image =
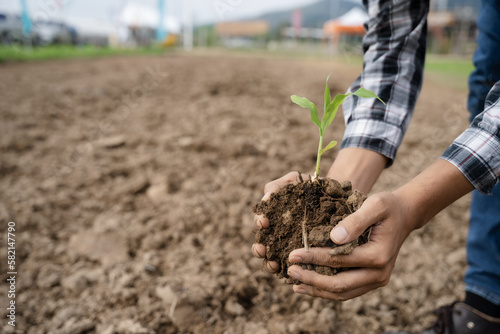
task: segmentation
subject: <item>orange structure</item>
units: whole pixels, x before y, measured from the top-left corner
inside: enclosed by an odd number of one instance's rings
[[[343,34],[364,36],[365,32],[363,25],[345,25],[340,22],[335,21],[329,21],[324,24],[323,31],[325,36],[339,36]]]
[[[359,8],[354,8],[337,19],[326,22],[323,27],[323,36],[328,39],[333,53],[338,53],[340,42],[342,36],[358,36],[357,39],[365,34],[364,24],[368,18],[368,16],[366,12]]]

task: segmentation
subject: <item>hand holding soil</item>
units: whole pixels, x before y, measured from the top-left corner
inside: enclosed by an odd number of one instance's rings
[[[265,194],[261,201],[266,201],[270,198],[271,194],[277,192],[286,185],[300,180],[298,172],[291,172],[280,178],[271,182],[267,183],[264,188]],[[255,228],[259,230],[263,228],[269,228],[269,219],[265,215],[261,214],[256,214],[254,218],[254,224]],[[252,251],[253,255],[259,258],[266,258],[266,246],[257,242],[252,245]],[[280,270],[280,265],[275,261],[270,260],[265,262],[266,267],[270,272],[275,273]],[[308,178],[305,174],[301,176]]]
[[[293,279],[300,280],[302,284],[293,286],[295,292],[328,299],[339,300],[346,300],[351,299],[388,284],[400,248],[404,241],[413,229],[413,219],[408,218],[405,202],[393,193],[382,193],[368,197],[359,210],[342,220],[331,233],[332,239],[341,244],[348,244],[360,236],[367,228],[371,227],[370,241],[355,248],[348,254],[330,255],[328,248],[311,248],[308,253],[303,249],[293,251],[289,257],[290,262],[301,264],[304,263],[335,268],[352,268],[352,269],[340,272],[334,276],[325,276],[309,270],[305,270],[299,265],[294,265],[289,268],[288,273]],[[333,235],[341,235],[345,236],[344,240],[337,240]]]
[[[277,273],[301,283],[293,286],[293,290],[298,293],[334,300],[344,300],[351,299],[388,284],[401,246],[412,231],[421,227],[440,211],[472,188],[470,184],[454,166],[444,161],[438,160],[413,180],[391,193],[386,192],[373,195],[365,200],[358,210],[338,222],[329,235],[335,244],[347,245],[354,241],[358,247],[351,247],[352,253],[333,254],[331,247],[312,247],[307,251],[303,248],[291,251],[285,263],[291,264],[286,272],[282,268]],[[284,179],[291,179],[293,174],[289,174],[275,184],[282,184]],[[366,242],[366,231],[370,228],[371,232]],[[330,268],[331,272],[322,269],[317,271],[316,268]],[[266,251],[265,258],[273,258]],[[257,233],[257,241],[261,238]],[[270,220],[268,226],[273,226]],[[276,198],[277,194],[270,198]]]
[[[293,288],[295,292],[335,300],[347,300],[388,284],[400,247],[414,227],[413,220],[406,216],[406,206],[401,198],[392,193],[381,193],[370,197],[361,205],[357,211],[340,221],[336,215],[332,216],[335,226],[332,230],[332,224],[321,225],[322,219],[313,220],[308,228],[308,238],[311,246],[328,246],[295,249],[291,253],[289,250],[295,248],[302,243],[299,227],[292,228],[295,232],[289,240],[283,232],[287,228],[272,226],[268,218],[259,215],[255,216],[256,226],[259,230],[255,239],[265,244],[255,243],[252,248],[255,256],[266,259],[266,267],[280,277],[285,277],[289,283],[297,283]],[[290,192],[282,189],[292,187],[300,178],[296,171],[267,184],[265,188],[266,196],[255,208],[258,213],[276,202],[284,195],[290,196]],[[289,216],[282,212],[290,208],[285,208],[268,214],[272,222],[279,216]],[[274,235],[285,237],[284,243],[276,247],[276,239],[272,240]],[[360,197],[358,201],[349,201],[349,206],[361,202],[365,197]],[[324,198],[319,204],[323,208],[329,204]],[[324,210],[318,210],[321,216],[325,214]],[[289,219],[295,215],[291,214]]]
[[[366,197],[357,190],[352,191],[350,181],[340,183],[329,178],[313,180],[309,175],[300,175],[296,172],[288,174],[281,178],[266,185],[264,199],[254,207],[254,211],[260,215],[255,216],[254,222],[258,230],[255,243],[252,248],[254,255],[265,259],[267,269],[275,273],[281,278],[289,278],[288,269],[292,264],[300,261],[289,261],[288,256],[292,250],[303,247],[309,252],[309,247],[331,247],[326,251],[331,256],[351,253],[355,247],[368,241],[370,232],[368,228],[359,237],[345,244],[334,244],[329,236],[332,229],[340,221],[359,208]],[[326,275],[333,275],[346,269],[304,262],[301,267]],[[299,284],[301,280],[297,279],[292,282]]]

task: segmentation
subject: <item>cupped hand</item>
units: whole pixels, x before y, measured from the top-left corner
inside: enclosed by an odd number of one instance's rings
[[[288,276],[301,282],[293,287],[295,292],[333,300],[347,300],[361,295],[388,284],[401,246],[409,234],[417,226],[417,221],[410,213],[409,207],[404,198],[393,193],[381,193],[369,197],[364,203],[360,209],[340,222],[331,232],[330,237],[336,244],[345,244],[354,240],[364,232],[368,227],[372,226],[371,238],[367,243],[357,247],[348,255],[336,255],[332,256],[328,254],[329,248],[311,248],[307,251],[300,249],[293,251],[289,257],[291,263],[306,263],[341,268],[354,268],[331,276],[321,275],[313,271],[304,269],[297,265],[291,266],[288,271]]]
[[[288,184],[294,182],[300,182],[299,172],[290,172],[282,177],[266,184],[264,188],[264,192],[265,194],[262,200],[265,201],[269,199],[272,193],[275,193]],[[269,228],[269,220],[265,216],[261,215],[255,215],[254,220],[254,225],[256,229]],[[252,252],[255,257],[261,258],[265,258],[266,252],[266,247],[261,244],[254,243],[252,246]],[[278,263],[274,261],[266,261],[266,269],[273,273],[279,272],[280,268]],[[310,176],[302,174],[304,180]]]

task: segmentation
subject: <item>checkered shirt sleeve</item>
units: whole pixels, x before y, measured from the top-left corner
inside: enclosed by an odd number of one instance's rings
[[[361,86],[373,91],[385,101],[386,106],[376,99],[363,99],[353,96],[347,98],[343,105],[346,128],[341,148],[351,147],[366,148],[377,152],[389,158],[388,167],[392,164],[410,120],[421,88],[425,57],[427,26],[427,15],[429,8],[429,1],[363,0],[370,16],[365,26],[366,34],[363,39],[364,57],[364,68],[362,73],[348,90],[353,91]]]
[[[494,185],[499,181],[500,175],[500,82],[497,82],[490,91],[486,99],[485,106],[485,110],[474,119],[469,128],[462,133],[448,148],[441,157],[454,165],[460,170],[476,189],[483,193],[490,194]]]

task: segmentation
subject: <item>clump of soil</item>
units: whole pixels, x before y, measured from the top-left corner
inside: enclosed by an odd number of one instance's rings
[[[291,183],[284,187],[278,192],[271,195],[270,200],[258,202],[252,210],[257,214],[264,214],[269,220],[269,228],[259,230],[256,235],[256,242],[266,246],[266,256],[264,261],[277,261],[280,265],[280,271],[276,273],[279,278],[288,278],[287,269],[293,264],[288,261],[289,254],[294,250],[305,247],[303,234],[307,234],[307,242],[309,247],[331,247],[330,255],[349,254],[356,246],[366,243],[369,239],[371,228],[367,229],[359,238],[345,245],[337,245],[330,238],[330,231],[342,220],[352,213],[359,209],[366,198],[364,194],[356,190],[352,190],[352,184],[348,181],[341,183],[333,179],[325,178],[317,181],[310,180]],[[315,271],[324,275],[333,275],[346,269],[308,264],[300,264],[303,268]]]

